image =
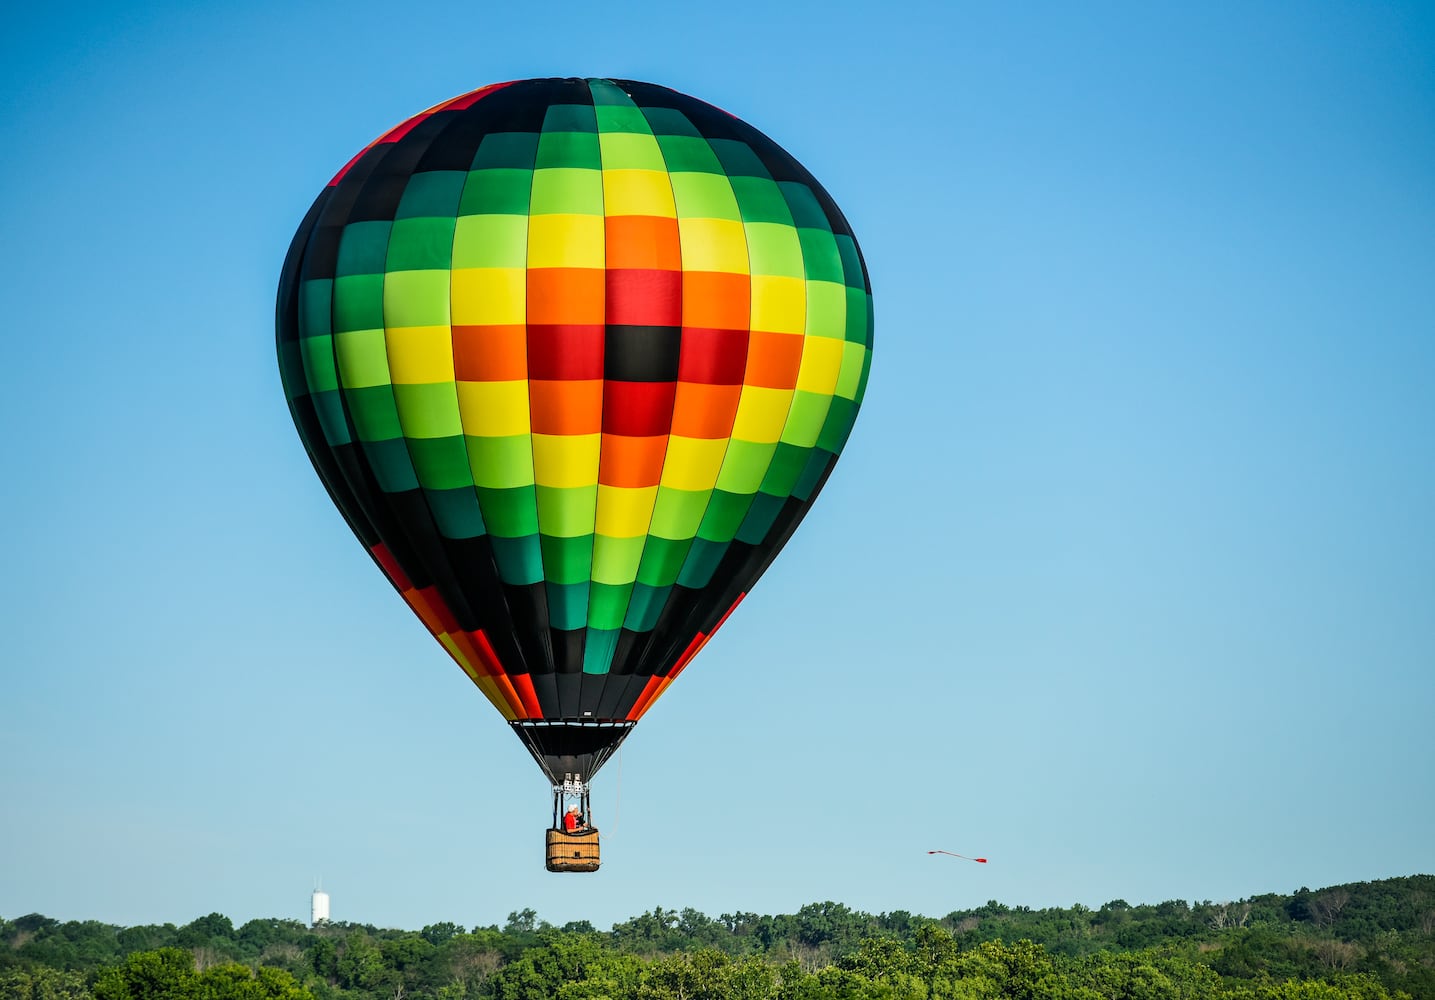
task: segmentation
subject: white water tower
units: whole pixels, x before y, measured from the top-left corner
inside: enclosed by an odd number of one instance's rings
[[[311,926],[317,926],[328,923],[330,919],[330,905],[329,894],[317,888],[312,892],[311,903]]]

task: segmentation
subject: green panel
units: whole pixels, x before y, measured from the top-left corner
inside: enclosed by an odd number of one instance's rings
[[[855,288],[866,290],[866,282],[864,277],[859,253],[854,240],[849,236],[841,234],[835,234],[834,239],[838,247],[846,277],[845,283]]]
[[[594,529],[596,510],[596,486],[566,487],[537,486],[538,516],[542,531],[546,534],[566,537],[591,535]]]
[[[809,452],[807,465],[794,487],[792,495],[800,500],[810,502],[813,498],[814,492],[822,480],[823,475],[835,460],[835,456],[824,449],[814,449]]]
[[[589,583],[585,580],[577,583],[563,584],[552,582],[551,577],[546,586],[549,616],[549,623],[553,628],[565,631],[575,631],[586,627]]]
[[[694,541],[687,560],[677,582],[681,585],[693,589],[700,589],[708,585],[716,568],[729,547],[727,542],[712,542],[699,538]]]
[[[664,137],[690,137],[698,139],[706,146],[706,141],[696,127],[680,110],[655,107],[642,109],[645,117],[654,134]]]
[[[592,562],[594,540],[592,534],[573,537],[558,537],[543,532],[540,537],[545,579],[553,583],[570,584],[589,581]]]
[[[812,190],[806,184],[790,181],[777,182],[787,204],[795,225],[804,228],[811,228],[827,232],[830,238],[831,224]]]
[[[693,172],[689,173],[674,173],[670,175],[678,218],[710,218],[740,221],[741,217],[731,186],[726,177],[719,174]]]
[[[299,331],[302,338],[329,335],[332,331],[332,319],[331,315],[334,284],[333,279],[309,279],[301,283],[299,291]]]
[[[391,272],[387,275],[384,291],[384,325],[388,327],[445,326],[449,325],[450,289],[451,276],[445,262],[445,270],[403,271]]]
[[[624,107],[634,107],[632,100],[619,86],[610,81],[601,79],[587,79],[591,99],[601,123],[604,110],[611,110],[613,106]]]
[[[604,170],[627,169],[647,170],[665,172],[667,168],[655,139],[649,133],[618,132],[599,134],[600,150]]]
[[[733,177],[748,176],[758,178],[770,179],[770,175],[755,152],[744,142],[737,140],[715,138],[708,141],[722,164],[724,172]]]
[[[454,216],[468,175],[466,171],[450,171],[418,172],[410,177],[395,214],[396,220],[401,220],[425,216],[447,218]]]
[[[671,591],[671,585],[652,586],[639,582],[634,585],[623,627],[639,633],[650,632],[655,626]],[[671,575],[676,579],[677,569]]]
[[[535,215],[544,214],[560,214],[603,215],[603,196],[602,171],[594,169],[553,168],[534,170],[530,212]]]
[[[720,489],[739,494],[749,494],[757,490],[771,460],[775,445],[749,442],[734,438],[729,443],[716,485]]]
[[[790,495],[798,479],[806,464],[809,448],[780,442],[774,454],[773,460],[763,481],[758,497],[769,495],[785,498]],[[754,499],[754,507],[759,502]]]
[[[413,464],[421,485],[430,490],[454,490],[464,487],[473,487],[462,435],[434,438],[409,438],[409,448]]]
[[[599,134],[604,137],[627,134],[651,135],[651,130],[641,110],[630,103],[626,106],[616,103],[602,104],[595,108]],[[605,161],[607,147],[605,143]]]
[[[344,276],[334,280],[333,327],[335,332],[382,329],[383,325],[384,274],[371,274]]]
[[[845,316],[844,339],[856,343],[870,344],[870,296],[863,290],[847,286],[845,294],[846,303]]]
[[[392,387],[405,436],[416,439],[453,437],[462,440],[463,432],[453,383],[397,384]],[[462,462],[467,470],[468,461],[465,455]]]
[[[847,286],[829,281],[809,281],[807,283],[807,303],[806,332],[809,335],[843,340],[847,331]]]
[[[739,541],[752,545],[761,545],[783,507],[786,499],[772,496],[766,493],[758,493],[754,499],[752,507],[737,536]]]
[[[473,171],[462,193],[458,209],[458,216],[493,214],[525,215],[528,210],[532,180],[532,166],[524,169],[498,168]]]
[[[774,182],[764,177],[733,176],[730,180],[742,212],[743,220],[749,222],[770,223],[793,227],[792,217],[780,190]]]
[[[395,493],[415,489],[419,485],[413,469],[406,442],[401,438],[362,442],[362,448],[381,490],[388,493]]]
[[[592,627],[593,612],[590,606],[589,617],[590,625],[585,636],[584,646],[583,673],[591,675],[606,675],[610,671],[612,660],[621,631],[616,627],[610,630]],[[592,600],[597,600],[596,585]]]
[[[597,129],[595,110],[592,104],[553,104],[546,109],[542,130],[544,139],[549,133],[595,133]],[[543,145],[540,139],[540,152]]]
[[[452,217],[442,218],[421,217],[398,220],[394,223],[388,249],[386,268],[390,273],[398,271],[448,269],[451,261],[455,221]]]
[[[860,401],[862,388],[865,383],[865,375],[870,366],[871,350],[863,345],[844,341],[844,355],[834,390],[834,394],[847,399]]]
[[[832,396],[797,389],[794,394],[786,423],[779,442],[807,449],[815,444],[826,420]],[[762,488],[767,489],[766,481]]]
[[[391,386],[381,385],[346,390],[345,399],[352,418],[356,435],[363,441],[378,441],[402,438],[403,434]]]
[[[456,220],[452,264],[453,268],[505,267],[524,268],[527,262],[527,239],[529,220],[527,215],[492,214],[464,216]]]
[[[872,360],[872,351],[869,349],[864,353],[862,373],[857,394],[854,398],[856,402],[860,403],[864,396],[870,372]]]
[[[513,538],[537,534],[538,528],[536,509],[535,488],[530,485],[505,489],[493,489],[480,486],[476,489],[484,518],[491,535]],[[537,558],[537,549],[535,541],[535,558]]]
[[[751,273],[755,275],[767,275],[803,278],[804,269],[801,245],[796,230],[789,225],[781,224],[747,222],[745,228]]]
[[[336,334],[333,340],[334,352],[337,358],[338,371],[342,384],[349,389],[389,384],[390,380],[386,342],[382,326],[376,329],[354,329]]]
[[[721,175],[725,174],[722,167],[707,140],[697,136],[658,134],[658,142],[668,170],[675,173],[684,172],[699,172]],[[652,121],[654,112],[650,109],[647,114]]]
[[[302,354],[302,369],[305,380],[311,392],[316,392],[337,389],[339,384],[334,353],[334,343],[331,337],[316,336],[304,338],[297,342]]]
[[[817,447],[836,455],[840,453],[849,434],[858,410],[857,404],[850,400],[837,396],[832,399],[829,411],[817,441]]]
[[[713,491],[712,498],[698,531],[698,538],[711,541],[727,542],[735,536],[752,502],[751,494],[732,494],[719,489]]]
[[[659,486],[656,496],[648,534],[666,539],[688,539],[694,536],[711,496],[712,490],[691,491]]]
[[[577,168],[600,169],[601,165],[599,146],[596,133],[571,131],[545,132],[540,136],[535,169],[556,168]]]
[[[454,539],[466,539],[480,536],[485,533],[484,523],[475,493],[471,486],[450,489],[426,491],[426,498],[436,524],[444,537]]]
[[[806,277],[810,280],[829,281],[841,286],[845,284],[843,263],[836,243],[830,231],[805,227],[798,229],[798,235],[801,245]]]
[[[534,164],[537,145],[537,134],[529,132],[490,133],[482,139],[472,164],[472,170],[496,168],[515,168],[523,170],[531,170]]]
[[[326,443],[332,447],[338,447],[352,442],[345,416],[343,399],[339,391],[324,391],[312,395],[311,400],[322,429]]]
[[[529,585],[543,582],[542,563],[537,535],[530,535],[519,537],[502,537],[490,534],[499,576],[503,583],[514,585]]]
[[[340,277],[351,275],[380,273],[384,271],[390,230],[392,223],[388,221],[367,221],[351,223],[345,226],[341,236],[336,265],[336,275]]]
[[[497,488],[531,487],[534,482],[531,439],[527,434],[497,437],[467,436],[466,441],[470,463],[476,483],[484,487]]]
[[[691,546],[691,539],[681,539],[673,540],[650,537],[644,549],[637,578],[639,583],[653,587],[664,588],[671,586],[676,580]]]
[[[644,548],[645,536],[619,538],[598,534],[593,537],[593,545],[591,579],[599,583],[614,585],[629,584],[635,579]]]
[[[623,585],[613,585],[594,582],[590,589],[590,599],[587,624],[590,629],[618,631],[622,626],[634,586],[631,582]]]

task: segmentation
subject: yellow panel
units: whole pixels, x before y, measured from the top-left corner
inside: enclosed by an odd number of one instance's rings
[[[603,171],[604,214],[608,216],[634,215],[677,217],[671,185],[667,173],[653,170],[620,169]]]
[[[678,220],[680,232],[682,262],[684,271],[709,271],[748,274],[749,268],[745,230],[741,222],[727,220],[683,218]]]
[[[391,379],[394,384],[418,384],[450,382],[454,380],[454,369],[451,332],[448,326],[393,327],[386,331],[386,345]]]
[[[605,234],[604,221],[602,216],[565,214],[531,216],[529,222],[528,268],[572,267],[577,268],[603,268],[605,264]]]
[[[662,474],[661,485],[675,489],[694,491],[710,490],[716,481],[728,443],[727,439],[690,438],[677,435],[670,436]]]
[[[457,388],[460,418],[466,435],[488,437],[503,437],[529,433],[530,418],[528,384],[525,379],[499,382],[457,381]]]
[[[599,484],[598,488],[595,530],[598,534],[621,538],[645,535],[650,523],[658,486],[634,488],[618,487]]]
[[[804,334],[806,325],[806,281],[800,278],[753,275],[752,280],[751,329],[771,332]]]
[[[502,714],[506,720],[513,721],[517,718],[517,714],[502,695],[497,683],[493,677],[487,676],[477,676],[472,679],[488,699]]]
[[[526,271],[522,268],[475,268],[452,270],[451,293],[452,324],[457,325],[522,325],[525,321],[526,299]]]
[[[536,485],[558,488],[589,487],[596,485],[601,447],[601,433],[583,435],[554,435],[536,434],[532,435],[535,478]]]
[[[808,336],[804,339],[803,351],[796,389],[826,395],[832,394],[837,382],[843,359],[845,341],[828,338]]]
[[[775,443],[779,438],[791,407],[792,390],[750,386],[744,386],[737,412],[731,438],[756,443]]]

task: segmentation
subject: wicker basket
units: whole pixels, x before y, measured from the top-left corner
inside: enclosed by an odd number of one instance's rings
[[[546,832],[546,869],[551,872],[592,872],[598,870],[600,863],[599,838],[597,829],[571,833],[560,830],[551,829]]]

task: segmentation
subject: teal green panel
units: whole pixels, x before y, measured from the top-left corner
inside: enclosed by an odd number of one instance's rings
[[[752,495],[738,495],[719,489],[715,489],[698,532],[699,539],[711,541],[728,542],[735,536],[752,501]]]
[[[722,167],[708,142],[699,136],[675,135],[658,133],[659,146],[669,171],[674,173],[687,172],[698,172],[723,175]],[[653,109],[649,109],[647,115],[651,122],[653,115]]]
[[[549,106],[545,113],[539,147],[541,156],[542,139],[553,133],[596,133],[597,125],[594,106],[590,104],[555,104]]]
[[[844,265],[845,283],[855,288],[866,290],[866,282],[864,278],[860,257],[854,240],[849,236],[835,233],[834,238]]]
[[[601,122],[601,116],[605,110],[611,110],[613,106],[626,107],[633,107],[633,103],[630,97],[617,85],[608,80],[598,79],[587,79],[591,99]]]
[[[430,490],[451,490],[472,486],[466,451],[463,438],[460,434],[448,437],[430,438],[409,438],[409,448],[415,470],[421,485]]]
[[[831,236],[831,224],[812,190],[806,184],[790,181],[777,182],[779,188],[789,208],[794,224],[802,228],[811,228],[825,231]]]
[[[333,327],[335,333],[350,331],[382,329],[384,325],[383,316],[384,274],[370,274],[343,276],[334,280]]]
[[[529,168],[521,169],[485,169],[472,172],[462,194],[458,209],[459,216],[494,214],[501,215],[527,215],[532,181],[531,159]]]
[[[401,438],[361,442],[364,452],[381,490],[390,493],[402,492],[418,488],[419,484],[414,472],[406,442]]]
[[[446,270],[450,267],[455,219],[451,216],[446,218],[425,217],[401,219],[394,223],[389,243],[386,267],[389,272],[415,270]]]
[[[493,168],[515,168],[523,170],[531,170],[534,164],[538,137],[536,133],[528,132],[491,133],[482,139],[472,165],[473,170]]]
[[[333,279],[308,279],[301,283],[299,302],[299,326],[301,337],[325,336],[333,332],[331,312],[334,283]]]
[[[532,485],[511,488],[497,488],[477,487],[477,492],[485,521],[492,535],[513,538],[538,534],[535,489]],[[538,557],[536,539],[534,557]]]
[[[325,437],[326,443],[332,447],[348,444],[352,441],[345,416],[343,399],[339,391],[326,391],[313,394],[311,399]]]
[[[754,496],[752,506],[737,536],[737,540],[752,545],[762,544],[785,503],[785,499],[760,492]]]
[[[846,307],[844,339],[851,342],[870,344],[870,296],[862,290],[848,285],[846,292]]]
[[[503,537],[491,534],[490,538],[500,579],[505,583],[513,585],[527,585],[543,582],[543,569],[537,535],[527,535],[520,537]]]
[[[382,273],[385,269],[391,221],[366,221],[351,223],[345,226],[341,235],[336,264],[336,275],[340,277],[353,275]]]
[[[486,532],[476,496],[471,486],[458,488],[426,491],[426,498],[436,524],[443,537],[454,539],[466,539],[481,536]]]
[[[572,631],[584,628],[586,624],[589,585],[586,580],[578,583],[566,584],[555,583],[550,579],[546,586],[550,626],[563,631]]]
[[[835,456],[824,449],[813,449],[809,454],[807,464],[793,489],[792,495],[802,501],[810,502],[826,471],[835,461]]]
[[[764,177],[731,176],[730,180],[745,222],[760,222],[780,224],[791,227],[793,223],[790,212],[780,190],[774,182]]]
[[[726,542],[713,542],[700,538],[694,541],[688,557],[677,582],[679,585],[693,589],[700,589],[707,586],[730,543]]]
[[[639,566],[638,583],[659,588],[669,587],[676,581],[691,545],[691,539],[670,540],[649,536]]]
[[[761,486],[758,496],[767,495],[784,498],[790,495],[806,463],[809,448],[779,442],[771,464]]]
[[[552,583],[571,584],[589,581],[592,557],[593,539],[592,535],[572,537],[557,537],[545,533],[540,535],[541,548],[545,578]]]
[[[540,137],[535,170],[550,168],[578,168],[601,169],[601,157],[596,131],[582,132],[565,131],[561,132],[544,132]]]
[[[301,339],[298,343],[302,352],[302,372],[311,392],[339,389],[339,383],[334,356],[333,338],[325,336],[315,336]]]
[[[467,179],[467,171],[431,171],[413,174],[409,179],[395,214],[396,221],[418,217],[450,217],[455,216],[461,193]]]
[[[345,399],[353,421],[355,432],[360,440],[370,442],[403,438],[403,433],[394,401],[392,389],[389,384],[345,390]]]
[[[635,632],[646,633],[655,628],[660,615],[671,592],[671,585],[653,586],[640,582],[634,585],[623,627]],[[675,568],[672,575],[675,581],[678,572]]]
[[[643,109],[644,115],[654,133],[662,137],[689,137],[700,140],[706,147],[706,141],[696,127],[681,111],[674,109],[651,107]]]
[[[619,585],[592,583],[590,590],[590,600],[588,614],[588,625],[590,629],[605,630],[617,630],[621,628],[633,590],[634,584]]]
[[[603,215],[603,197],[602,170],[593,169],[550,168],[534,170],[530,210],[531,214],[558,214]]]
[[[722,164],[724,172],[735,178],[743,176],[770,180],[770,175],[758,156],[746,143],[739,140],[723,139],[717,138],[708,141]]]
[[[590,626],[585,635],[584,648],[583,673],[593,675],[605,675],[609,673],[617,642],[621,633],[620,629],[604,630],[596,629]]]
[[[809,280],[828,281],[841,285],[845,283],[843,263],[835,241],[830,231],[804,227],[797,230],[801,248],[805,274]]]
[[[840,453],[855,420],[858,409],[857,404],[841,397],[833,397],[827,416],[817,441],[817,447],[836,455]]]
[[[604,105],[596,108],[598,129],[601,135],[611,135],[632,134],[647,135],[651,134],[647,121],[640,109],[633,106]]]

